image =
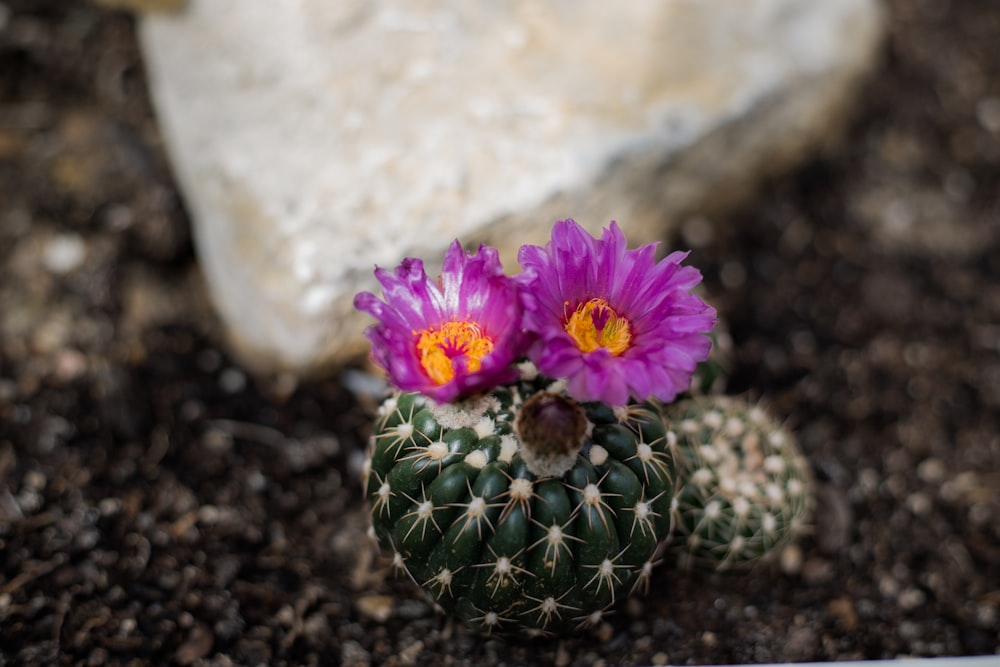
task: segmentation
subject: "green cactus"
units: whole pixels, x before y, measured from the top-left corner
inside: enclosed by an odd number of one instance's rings
[[[561,382],[554,383],[527,373],[532,378],[461,406],[435,406],[417,394],[395,394],[381,406],[367,468],[366,494],[372,506],[373,531],[381,546],[392,554],[395,565],[443,607],[482,632],[531,635],[567,632],[599,623],[605,611],[632,591],[645,587],[670,526],[673,495],[672,465],[662,418],[655,404],[638,404],[617,411],[601,404],[578,404],[564,396]]]
[[[722,396],[694,398],[667,406],[664,413],[669,423],[669,436],[674,446],[678,486],[675,510],[677,537],[671,541],[671,549],[684,564],[715,570],[748,567],[776,553],[806,529],[811,506],[811,480],[808,467],[791,434],[760,406],[751,405],[744,399]]]

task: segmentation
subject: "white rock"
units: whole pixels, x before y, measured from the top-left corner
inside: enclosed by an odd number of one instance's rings
[[[616,218],[635,244],[662,238],[686,215],[724,205],[749,192],[760,177],[787,166],[834,130],[857,82],[873,61],[884,23],[876,0],[663,0],[455,3],[442,0],[281,0],[191,0],[183,12],[141,16],[141,36],[153,95],[170,154],[192,215],[196,241],[214,300],[244,357],[253,364],[299,370],[345,359],[365,348],[360,332],[370,321],[351,308],[355,292],[375,289],[373,266],[393,267],[406,255],[434,260],[455,237],[472,247],[483,241],[500,246],[508,271],[516,272],[515,251],[522,242],[543,243],[555,219],[573,217],[594,231]]]

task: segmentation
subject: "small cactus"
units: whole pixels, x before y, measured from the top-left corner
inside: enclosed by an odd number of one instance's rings
[[[482,632],[531,635],[564,632],[597,624],[606,610],[632,591],[646,587],[661,544],[668,533],[673,499],[672,463],[661,418],[654,404],[639,404],[615,411],[600,403],[579,404],[563,395],[560,384],[540,378],[498,388],[474,405],[437,407],[412,392],[393,395],[382,405],[366,473],[375,537],[392,555],[395,564],[439,604]]]
[[[811,506],[811,486],[809,470],[791,434],[761,407],[748,404],[744,399],[722,396],[692,398],[667,406],[665,412],[671,434],[676,436],[675,463],[678,482],[675,512],[677,535],[671,546],[685,564],[716,570],[748,567],[775,553],[801,533],[806,526]]]

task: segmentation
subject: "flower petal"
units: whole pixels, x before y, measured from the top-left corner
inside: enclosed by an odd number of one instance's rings
[[[440,282],[429,280],[420,259],[407,258],[392,272],[377,268],[375,274],[382,287],[383,300],[368,292],[359,293],[353,300],[356,308],[373,316],[378,321],[365,332],[372,345],[371,359],[386,371],[391,383],[401,390],[421,392],[440,403],[462,398],[514,380],[518,374],[512,363],[526,342],[520,326],[522,309],[517,282],[505,276],[496,250],[482,245],[475,254],[466,254],[457,240],[446,250]],[[432,350],[434,374],[431,369],[421,349]]]
[[[716,323],[715,311],[689,291],[702,280],[697,269],[680,265],[687,253],[675,252],[656,263],[654,243],[628,251],[624,233],[614,221],[596,239],[574,221],[569,219],[555,223],[550,241],[545,247],[523,246],[517,256],[524,272],[517,279],[521,285],[525,327],[538,336],[528,355],[542,373],[566,378],[569,393],[580,400],[602,400],[615,405],[654,397],[669,401],[688,388],[696,364],[706,359],[712,345],[707,335]],[[595,299],[612,310],[619,327],[624,320],[629,336],[615,338],[616,346],[586,350],[567,331],[568,316],[581,304],[593,304]],[[601,327],[609,320],[606,316],[594,319],[590,326]],[[591,328],[589,341],[598,340]]]

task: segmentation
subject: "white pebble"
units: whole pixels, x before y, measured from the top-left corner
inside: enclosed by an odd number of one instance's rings
[[[66,274],[80,267],[84,262],[86,255],[86,245],[81,236],[74,234],[61,234],[50,239],[45,245],[43,253],[43,263],[46,269],[52,273],[59,274]]]

